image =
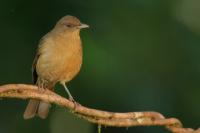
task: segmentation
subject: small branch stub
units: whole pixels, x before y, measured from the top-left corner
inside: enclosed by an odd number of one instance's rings
[[[45,91],[38,89],[38,87],[33,85],[19,84],[7,84],[9,85],[4,85],[0,86],[0,97],[3,98],[9,98],[32,99],[36,99],[44,101],[61,106],[65,108],[69,109],[74,113],[84,119],[92,123],[94,123],[100,125],[118,127],[122,127],[143,126],[163,126],[167,129],[173,133],[200,133],[200,129],[196,130],[189,128],[183,128],[181,123],[178,119],[174,118],[165,118],[162,114],[155,112],[150,111],[148,112],[134,112],[120,113],[104,111],[89,108],[81,105],[77,103],[72,102],[67,99],[64,98],[51,91],[47,90]],[[100,131],[100,126],[99,129]]]

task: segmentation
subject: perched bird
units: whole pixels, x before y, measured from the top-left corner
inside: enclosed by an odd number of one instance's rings
[[[69,96],[69,100],[74,100],[68,89],[65,83],[69,82],[71,80],[76,76],[79,71],[81,67],[82,61],[82,46],[80,37],[79,33],[82,28],[88,28],[89,26],[80,22],[79,19],[73,16],[68,15],[61,18],[56,24],[54,28],[41,39],[38,48],[35,58],[32,65],[32,73],[34,82],[38,87],[40,89],[48,89],[53,91],[55,84],[59,82],[59,83],[63,85]],[[46,102],[37,100],[31,99],[28,104],[24,113],[24,119],[29,119],[35,116],[39,116],[41,118],[45,119],[48,115],[50,104]]]

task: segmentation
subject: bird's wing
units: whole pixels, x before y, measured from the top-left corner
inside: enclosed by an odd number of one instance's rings
[[[34,84],[36,84],[38,76],[37,72],[36,71],[36,67],[38,59],[40,55],[38,52],[37,52],[35,57],[33,61],[32,68],[32,77]]]
[[[45,35],[44,38],[43,36],[39,42],[38,49],[37,49],[35,57],[32,64],[32,75],[33,83],[36,84],[38,77],[37,70],[36,72],[36,67],[38,60],[40,56],[40,52],[39,49],[44,42],[45,38]]]

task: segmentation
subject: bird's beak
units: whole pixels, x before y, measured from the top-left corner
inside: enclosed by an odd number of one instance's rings
[[[89,28],[89,25],[85,24],[82,23],[80,26],[77,27],[80,29],[85,28]]]

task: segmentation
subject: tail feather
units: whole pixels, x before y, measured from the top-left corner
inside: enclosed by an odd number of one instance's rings
[[[40,102],[38,109],[37,115],[41,118],[44,119],[48,116],[50,106],[51,106],[49,103],[45,102]]]
[[[40,101],[36,100],[33,100],[31,99],[28,104],[25,111],[23,117],[25,118],[23,119],[28,119],[33,118],[36,114]]]
[[[25,120],[26,119],[30,119],[36,116],[41,117],[39,118],[45,119],[48,115],[50,107],[50,103],[45,102],[43,101],[31,99],[28,104],[25,111],[23,116]],[[36,77],[38,76],[36,75],[34,83],[35,82],[37,81],[36,85],[41,86],[45,86],[45,88],[40,88],[45,90],[46,89],[53,91],[54,89],[54,87],[55,83],[53,82],[45,82],[40,78]]]
[[[41,101],[37,100],[33,100],[31,99],[28,104],[25,111],[23,116],[25,120],[26,119],[30,119],[36,116],[36,115],[43,119],[44,119],[48,116],[50,105],[51,104]]]

